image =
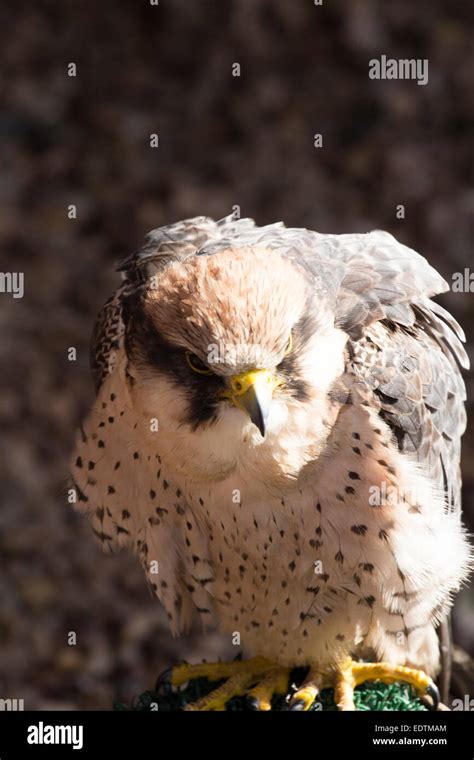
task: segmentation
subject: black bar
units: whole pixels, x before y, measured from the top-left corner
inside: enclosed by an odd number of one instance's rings
[[[349,713],[328,712],[318,713],[272,712],[264,713],[246,712],[192,713],[174,712],[34,712],[0,713],[0,760],[15,760],[26,757],[51,758],[96,758],[98,752],[106,753],[107,760],[124,757],[136,760],[149,755],[185,758],[187,750],[192,756],[226,758],[230,750],[246,759],[255,755],[257,741],[265,748],[266,758],[274,751],[278,756],[301,753],[319,760],[334,756],[352,758],[376,757],[451,758],[470,760],[474,757],[474,716],[469,712],[404,713],[388,712],[360,712]],[[82,747],[75,750],[71,744],[29,743],[27,739],[61,739],[50,726],[76,727],[76,733],[64,729],[64,737],[79,745],[81,738],[78,728],[82,727]]]

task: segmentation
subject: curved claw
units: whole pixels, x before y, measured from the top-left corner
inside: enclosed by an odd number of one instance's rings
[[[289,704],[288,710],[291,711],[306,711],[306,704],[304,700],[296,698],[296,699],[292,698]]]
[[[160,673],[156,680],[155,687],[155,691],[159,692],[164,687],[169,687],[171,690],[171,680],[173,669],[172,665],[164,670]]]
[[[311,670],[310,673],[306,680],[296,691],[290,699],[288,709],[291,711],[309,711],[313,705],[320,690],[319,681],[317,682],[313,679],[318,676]]]
[[[434,711],[438,710],[440,702],[440,693],[438,688],[435,683],[431,681],[426,688],[426,694],[432,699],[432,704],[427,702],[426,701],[426,705],[430,710]]]
[[[247,696],[246,700],[246,704],[249,709],[249,711],[260,711],[260,701],[257,697]]]

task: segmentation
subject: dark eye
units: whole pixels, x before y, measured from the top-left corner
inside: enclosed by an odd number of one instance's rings
[[[199,357],[194,354],[190,352],[186,352],[186,360],[190,368],[195,372],[204,375],[211,375],[212,371]]]

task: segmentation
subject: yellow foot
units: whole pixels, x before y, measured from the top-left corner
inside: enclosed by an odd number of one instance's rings
[[[206,678],[211,681],[227,680],[221,685],[202,698],[186,706],[186,711],[224,711],[226,703],[234,696],[247,695],[250,705],[257,710],[270,710],[272,695],[285,695],[288,690],[290,669],[281,667],[262,657],[257,657],[247,660],[237,660],[230,663],[205,663],[193,665],[182,664],[172,669],[170,679],[172,686],[181,686],[188,681],[198,678]]]
[[[346,711],[355,710],[353,693],[356,686],[368,681],[381,681],[387,684],[391,684],[398,681],[407,683],[414,687],[420,697],[430,696],[432,703],[432,709],[437,710],[440,699],[438,689],[432,679],[422,671],[398,665],[391,665],[387,663],[367,663],[357,662],[349,658],[337,670],[334,691],[334,700],[339,710]]]
[[[289,711],[309,711],[314,703],[316,698],[319,694],[321,689],[326,686],[322,674],[311,667],[303,682],[293,695],[289,703]]]

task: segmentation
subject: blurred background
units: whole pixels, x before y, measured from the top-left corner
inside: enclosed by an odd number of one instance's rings
[[[136,560],[126,555],[103,556],[84,519],[74,513],[66,501],[67,465],[76,426],[94,397],[88,369],[88,342],[95,314],[118,281],[113,262],[139,247],[149,229],[194,215],[225,216],[236,205],[260,224],[283,220],[288,225],[338,233],[384,228],[424,255],[447,278],[471,265],[474,203],[472,150],[474,58],[472,54],[474,7],[468,2],[351,0],[314,5],[311,0],[160,1],[158,7],[142,2],[79,0],[34,3],[9,0],[0,9],[0,109],[0,271],[25,272],[25,298],[0,295],[1,341],[0,412],[2,430],[0,536],[0,698],[24,698],[26,708],[109,709],[116,698],[127,700],[152,686],[160,670],[177,660],[225,657],[225,646],[217,635],[204,636],[199,632],[174,642],[158,604],[151,598]],[[428,58],[429,82],[369,80],[367,61],[382,54],[397,58]],[[456,602],[455,637],[464,650],[474,652],[474,599],[467,589]],[[474,529],[474,429],[472,421],[464,439],[464,510],[469,531]],[[473,294],[457,292],[441,299],[464,326],[472,358],[474,335]],[[466,377],[471,414],[474,392],[472,376]],[[159,133],[159,149],[149,148],[150,133]],[[77,205],[77,220],[67,219],[68,204]],[[323,148],[313,148],[314,133],[323,134]],[[77,632],[77,647],[66,644],[69,631]],[[77,77],[66,76],[69,62],[77,63]],[[77,362],[67,361],[68,347],[77,348]],[[405,220],[395,218],[398,204],[405,205]],[[232,63],[241,64],[241,77],[232,77]]]

